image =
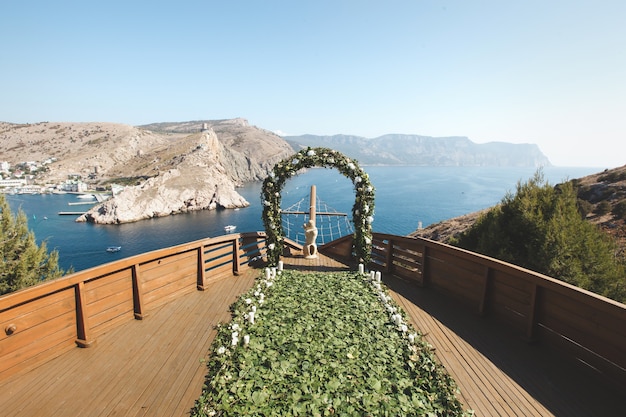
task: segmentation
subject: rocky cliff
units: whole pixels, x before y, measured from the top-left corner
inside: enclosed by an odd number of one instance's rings
[[[189,135],[195,132],[199,132],[206,128],[214,132],[222,145],[221,154],[221,161],[225,166],[230,174],[234,175],[239,181],[247,181],[262,180],[273,167],[275,163],[292,154],[293,150],[281,137],[267,130],[252,126],[243,118],[236,119],[191,121],[187,122],[156,123],[141,126],[142,129],[167,135]]]
[[[72,177],[80,177],[94,188],[112,183],[125,184],[126,188],[113,198],[95,207],[77,220],[108,224],[130,222],[148,218],[204,209],[244,207],[249,204],[236,192],[236,187],[246,182],[263,179],[276,162],[290,155],[294,151],[285,141],[273,133],[251,126],[243,119],[175,123],[167,124],[170,128],[150,130],[146,127],[135,127],[110,123],[43,123],[23,125],[0,123],[0,161],[7,160],[13,165],[26,161],[41,161],[51,158],[55,160],[37,174],[39,183],[58,183]]]
[[[168,170],[148,179],[140,185],[127,187],[113,198],[95,207],[77,219],[77,221],[87,221],[104,224],[121,223],[197,210],[223,208],[245,207],[250,204],[235,191],[235,184],[241,182],[241,177],[237,175],[236,169],[228,169],[222,160],[230,161],[230,166],[239,167],[242,158],[234,155],[223,156],[232,152],[225,149],[213,131],[208,131],[201,134],[192,135],[197,144],[190,153],[176,155],[176,167]],[[249,178],[251,174],[247,173],[244,177]]]
[[[477,144],[464,137],[442,137],[438,138],[425,136],[397,134],[388,134],[375,138],[369,139],[364,137],[345,135],[323,136],[310,135],[294,136],[286,136],[285,139],[295,148],[310,146],[320,146],[332,148],[358,160],[361,164],[376,165],[454,166],[525,166],[535,167],[551,165],[548,159],[535,144],[516,144],[500,142]]]

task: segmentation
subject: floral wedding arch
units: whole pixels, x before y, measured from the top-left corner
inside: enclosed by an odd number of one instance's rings
[[[268,261],[270,265],[277,265],[283,250],[284,237],[281,218],[281,192],[287,179],[295,175],[304,168],[317,167],[334,168],[352,181],[355,191],[355,201],[352,211],[352,218],[354,226],[354,238],[353,249],[357,259],[368,265],[371,258],[372,237],[371,226],[373,221],[374,205],[374,188],[370,183],[368,174],[360,168],[357,162],[348,158],[339,152],[328,148],[307,148],[276,164],[264,182],[262,191],[263,211],[262,217],[267,237]]]

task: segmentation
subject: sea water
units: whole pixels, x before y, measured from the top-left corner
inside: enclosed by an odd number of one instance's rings
[[[7,199],[14,213],[19,207],[26,214],[30,228],[39,242],[45,241],[49,250],[56,249],[59,253],[59,265],[66,270],[71,267],[77,271],[137,254],[196,240],[225,234],[225,225],[237,225],[236,232],[263,231],[261,192],[261,182],[255,182],[238,189],[241,195],[251,203],[246,209],[201,211],[139,221],[134,223],[115,225],[101,225],[75,222],[76,216],[58,215],[63,211],[87,210],[90,205],[67,205],[80,200],[74,194],[56,195],[7,195]],[[493,206],[509,192],[514,193],[517,181],[525,182],[535,174],[536,168],[373,166],[364,166],[375,189],[374,232],[405,235],[417,229],[420,224],[424,227],[437,222]],[[303,201],[304,211],[308,210],[310,185],[316,185],[317,195],[330,209],[350,215],[354,201],[354,187],[351,181],[334,169],[314,168],[294,177],[287,181],[283,190],[281,206],[284,210]],[[544,177],[553,184],[599,172],[600,168],[562,167],[545,167],[543,171]],[[106,251],[107,246],[122,246],[121,251],[112,253]],[[294,228],[301,228],[301,223],[295,223]]]

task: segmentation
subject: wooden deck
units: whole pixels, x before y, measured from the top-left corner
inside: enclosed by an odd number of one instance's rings
[[[609,385],[580,364],[571,362],[543,347],[530,344],[508,332],[505,326],[486,318],[482,318],[463,307],[455,305],[454,301],[434,291],[417,287],[400,279],[382,274],[385,282],[395,299],[410,316],[415,327],[425,334],[426,339],[434,348],[437,357],[457,382],[460,390],[460,399],[469,408],[475,410],[477,416],[566,416],[570,417],[607,416],[626,416],[625,393],[618,388]]]
[[[209,285],[206,291],[183,296],[157,309],[143,320],[128,322],[99,337],[97,345],[86,349],[77,348],[31,371],[14,376],[0,382],[0,415],[8,416],[186,416],[200,394],[206,371],[202,361],[206,356],[215,333],[213,325],[229,319],[228,307],[238,296],[249,288],[260,271],[248,268],[242,275],[222,279]],[[394,297],[410,316],[415,327],[425,333],[437,356],[459,384],[460,399],[479,416],[626,416],[625,394],[596,380],[575,364],[567,363],[544,349],[513,338],[502,337],[506,330],[492,321],[475,316],[433,291],[416,287],[393,276],[383,276]],[[351,269],[339,261],[323,256],[314,261],[294,256],[284,259],[286,269],[333,271]]]
[[[101,336],[95,346],[84,349],[76,348],[25,374],[17,375],[0,382],[0,416],[68,416],[186,416],[200,394],[207,370],[202,360],[206,358],[215,333],[214,326],[218,323],[230,320],[229,307],[239,295],[251,287],[254,279],[261,272],[249,268],[242,275],[224,278],[209,285],[205,291],[191,293],[162,306],[140,321],[127,322]]]

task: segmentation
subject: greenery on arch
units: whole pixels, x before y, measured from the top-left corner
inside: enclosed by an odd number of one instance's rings
[[[355,200],[352,211],[352,218],[354,225],[354,251],[357,258],[366,264],[370,262],[372,240],[371,227],[374,211],[374,188],[370,182],[368,174],[360,168],[357,161],[348,158],[339,152],[328,148],[313,148],[309,147],[277,163],[264,181],[262,193],[263,211],[262,217],[267,236],[268,254],[269,265],[276,265],[282,253],[284,240],[281,217],[281,192],[287,179],[295,175],[302,169],[313,167],[335,168],[343,175],[352,181],[355,191]]]

